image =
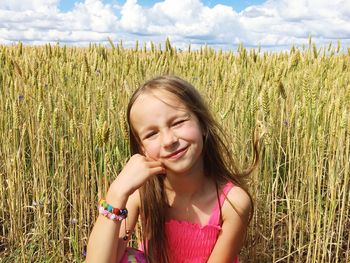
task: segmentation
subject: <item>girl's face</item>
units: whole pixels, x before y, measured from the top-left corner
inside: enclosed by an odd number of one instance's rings
[[[203,139],[203,134],[197,117],[191,112],[188,109],[180,99],[173,94],[167,91],[157,89],[151,92],[145,92],[138,97],[131,108],[130,115],[131,123],[141,143],[141,148],[145,156],[162,162],[166,169],[176,173],[183,173],[188,171],[197,164],[201,164],[202,159]]]

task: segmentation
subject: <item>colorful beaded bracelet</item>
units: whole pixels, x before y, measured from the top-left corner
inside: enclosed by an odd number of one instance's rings
[[[112,220],[120,221],[126,219],[128,214],[128,210],[125,208],[123,209],[115,208],[102,199],[100,202],[100,204],[98,207],[99,213],[103,215]]]

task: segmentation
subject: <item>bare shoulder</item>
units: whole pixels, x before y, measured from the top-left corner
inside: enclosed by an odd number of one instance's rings
[[[228,193],[222,209],[223,209],[223,217],[228,219],[233,218],[237,218],[238,215],[241,219],[242,219],[244,223],[248,222],[250,214],[252,211],[253,204],[249,195],[244,189],[239,186],[234,185],[230,191]]]
[[[248,193],[244,191],[241,187],[234,185],[230,191],[228,192],[222,207],[222,230],[218,238],[215,246],[207,263],[228,262],[234,262],[242,247],[245,239],[248,226],[249,217],[252,209],[252,203]]]

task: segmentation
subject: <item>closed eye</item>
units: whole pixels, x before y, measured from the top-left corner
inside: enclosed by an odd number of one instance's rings
[[[144,137],[144,139],[146,139],[150,138],[158,133],[155,131],[154,131],[147,133]]]
[[[185,122],[187,119],[182,119],[180,120],[179,120],[173,123],[173,126],[177,126]]]

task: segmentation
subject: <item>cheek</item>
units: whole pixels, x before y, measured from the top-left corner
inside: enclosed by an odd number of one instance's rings
[[[201,154],[203,149],[203,134],[201,130],[197,126],[194,130],[193,128],[190,134],[189,132],[189,134],[193,140],[194,141],[196,142],[197,146],[198,155],[199,154]]]
[[[203,134],[200,128],[196,125],[190,125],[185,129],[183,131],[183,135],[182,133],[183,138],[185,138],[190,141],[196,142],[200,144],[204,143],[203,142]]]
[[[145,156],[155,159],[157,159],[159,158],[159,154],[160,150],[159,143],[158,144],[155,140],[154,142],[150,142],[144,145],[144,148],[143,146]]]

